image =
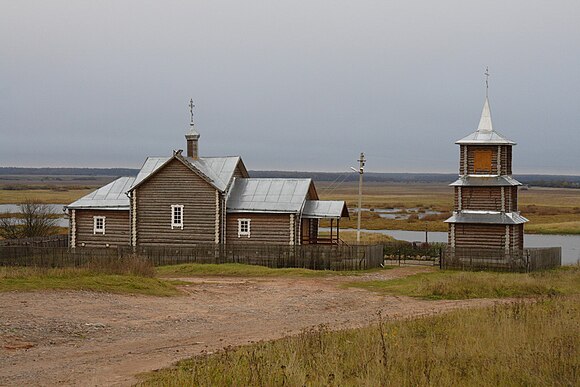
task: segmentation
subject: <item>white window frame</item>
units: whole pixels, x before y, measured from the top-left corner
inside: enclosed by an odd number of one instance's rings
[[[182,205],[171,205],[171,229],[183,229],[184,221],[184,206]],[[175,212],[176,208],[180,210],[181,222],[175,222],[176,215]]]
[[[238,221],[238,238],[245,236],[245,237],[250,238],[251,234],[251,219],[245,218],[239,218]],[[242,224],[247,223],[247,230],[243,230]]]
[[[104,216],[93,216],[93,233],[94,235],[99,234],[105,235],[105,225],[106,217]],[[97,224],[99,220],[102,220],[102,227],[96,227],[98,226]]]

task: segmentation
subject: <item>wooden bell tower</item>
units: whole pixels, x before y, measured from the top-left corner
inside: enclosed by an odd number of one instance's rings
[[[475,132],[456,142],[460,147],[459,179],[450,185],[454,188],[455,199],[453,215],[445,221],[449,224],[448,243],[451,248],[464,248],[505,250],[506,255],[523,248],[524,238],[524,223],[529,221],[518,212],[518,188],[521,184],[512,177],[512,148],[516,143],[508,139],[493,129],[489,101],[487,94],[479,125]]]

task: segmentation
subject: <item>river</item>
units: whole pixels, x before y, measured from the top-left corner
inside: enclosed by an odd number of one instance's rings
[[[56,221],[56,226],[63,227],[68,227],[69,223],[68,218],[65,217],[63,210],[64,204],[46,204],[55,214],[62,214],[62,217],[59,217]],[[19,204],[0,204],[0,214],[6,213],[15,214],[20,212]],[[21,220],[14,219],[20,222]]]

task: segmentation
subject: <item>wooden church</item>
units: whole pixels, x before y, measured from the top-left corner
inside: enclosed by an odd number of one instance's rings
[[[521,184],[512,177],[512,147],[517,144],[493,129],[489,100],[487,94],[477,130],[456,142],[460,147],[459,178],[451,184],[455,195],[453,215],[445,221],[449,224],[448,241],[450,248],[493,249],[509,255],[523,249],[524,241],[524,225],[528,220],[518,212],[518,188]]]
[[[349,216],[345,201],[320,201],[313,181],[309,179],[251,178],[240,156],[214,157],[200,157],[199,152],[199,134],[195,127],[193,116],[193,101],[190,101],[191,122],[189,130],[185,136],[187,143],[186,156],[179,149],[166,157],[148,157],[136,177],[121,177],[74,202],[66,206],[70,221],[70,247],[105,247],[128,246],[134,247],[171,246],[191,247],[206,244],[272,244],[277,245],[340,244],[338,230],[340,218]],[[319,236],[318,226],[321,219],[336,220],[336,229],[330,238]]]

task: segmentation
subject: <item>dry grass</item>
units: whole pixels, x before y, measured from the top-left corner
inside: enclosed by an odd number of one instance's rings
[[[34,189],[18,190],[10,190],[0,189],[0,204],[18,204],[22,203],[27,199],[48,204],[68,204],[86,195],[95,189],[70,189],[60,188],[58,189],[44,189],[38,190]]]
[[[0,267],[0,292],[7,291],[73,290],[82,290],[115,293],[144,294],[155,296],[170,296],[179,294],[179,292],[171,282],[153,278],[156,274],[155,269],[150,262],[139,257],[127,257],[122,259],[108,260],[97,260],[88,263],[82,267],[72,268],[11,267]]]
[[[580,294],[580,266],[569,266],[553,270],[530,273],[504,273],[482,272],[441,271],[419,274],[396,280],[353,282],[347,286],[357,287],[392,295],[401,295],[431,299],[460,299],[483,298],[518,297],[546,295],[571,294]]]
[[[385,269],[376,269],[353,271],[344,271],[314,270],[298,268],[270,268],[263,266],[230,263],[226,264],[187,264],[163,266],[157,268],[157,275],[164,277],[187,277],[191,276],[198,277],[209,277],[213,276],[228,277],[314,277],[337,276],[351,276],[362,275],[370,272],[374,272]]]
[[[226,348],[217,354],[202,356],[180,362],[177,366],[147,375],[141,386],[225,385],[234,386],[359,386],[499,386],[576,385],[578,380],[580,337],[578,322],[580,318],[579,298],[549,297],[534,303],[519,301],[484,309],[463,310],[441,315],[404,321],[396,320],[386,321],[378,316],[375,326],[354,330],[330,332],[322,326],[302,333],[298,336],[234,349]]]
[[[173,284],[163,280],[131,274],[110,274],[85,268],[42,268],[20,267],[0,267],[0,292],[13,291],[73,290],[75,290],[130,294],[140,294],[154,296],[171,296],[180,294]]]
[[[396,240],[394,238],[388,235],[373,233],[361,232],[361,243],[368,244],[379,244],[393,242]],[[349,244],[356,244],[356,231],[341,231],[339,235],[341,239]],[[320,231],[319,234],[320,237],[329,237],[329,232],[324,232]]]

